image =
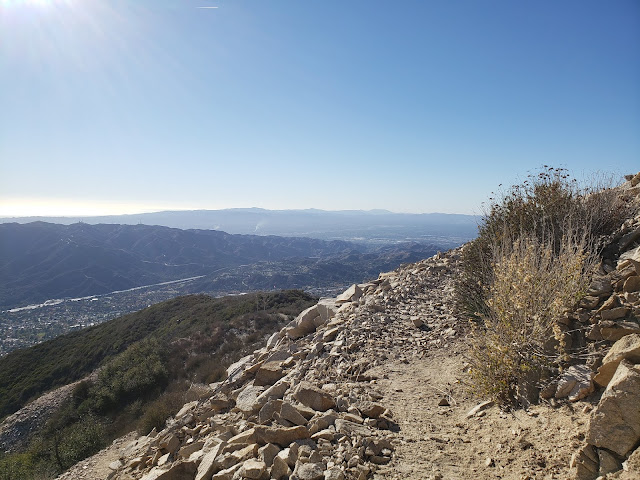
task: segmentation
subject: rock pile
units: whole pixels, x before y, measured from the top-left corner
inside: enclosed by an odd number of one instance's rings
[[[638,463],[640,451],[636,450],[640,442],[640,213],[627,221],[614,237],[608,250],[611,256],[603,260],[599,274],[594,279],[587,294],[580,303],[580,308],[566,320],[574,332],[574,342],[580,347],[584,346],[590,353],[588,365],[579,365],[569,368],[555,387],[546,390],[547,396],[569,396],[570,400],[577,400],[600,388],[605,388],[596,407],[592,412],[585,444],[573,457],[570,465],[575,469],[576,479],[588,480],[620,470],[628,458],[631,463]],[[632,177],[619,189],[626,201],[638,203],[640,199],[640,173]],[[581,332],[587,333],[584,337],[579,336]]]
[[[380,478],[379,469],[392,460],[397,426],[390,411],[378,401],[383,397],[376,388],[377,379],[368,372],[385,360],[385,352],[408,360],[412,355],[420,355],[429,344],[442,345],[456,335],[454,317],[432,296],[420,299],[421,292],[430,292],[441,277],[449,279],[458,257],[455,251],[383,274],[374,282],[352,286],[335,299],[323,299],[269,338],[264,347],[228,368],[228,379],[212,386],[214,393],[203,400],[186,404],[165,429],[139,438],[122,450],[119,460],[111,465],[110,478],[119,480],[252,479],[330,480]],[[442,293],[450,295],[453,288],[450,284]],[[406,330],[414,332],[407,341]]]

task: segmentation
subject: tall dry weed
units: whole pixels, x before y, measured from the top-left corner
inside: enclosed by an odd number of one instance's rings
[[[588,287],[589,273],[595,267],[597,258],[591,247],[588,236],[570,228],[556,243],[554,235],[548,234],[545,241],[533,236],[515,236],[510,240],[494,245],[490,267],[492,281],[484,286],[485,310],[481,315],[481,322],[475,324],[472,336],[472,349],[470,354],[472,382],[477,393],[495,398],[502,404],[527,404],[536,400],[538,383],[545,370],[562,359],[566,352],[562,333],[557,326],[557,320],[569,310],[581,297]]]

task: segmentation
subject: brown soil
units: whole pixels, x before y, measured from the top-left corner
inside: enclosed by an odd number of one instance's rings
[[[381,369],[380,373],[389,377],[378,382],[385,396],[381,402],[390,408],[400,428],[394,462],[379,472],[380,478],[397,479],[440,479],[444,480],[465,479],[570,479],[569,462],[584,436],[590,403],[565,404],[556,408],[546,405],[536,405],[527,411],[519,410],[508,413],[493,405],[478,416],[468,418],[466,413],[479,403],[477,398],[473,398],[462,383],[465,377],[463,352],[466,346],[462,338],[446,349],[442,348],[429,351],[425,357],[410,362],[394,361]],[[439,406],[442,399],[448,399],[449,406]]]
[[[58,477],[59,480],[98,480],[107,479],[113,471],[108,465],[119,460],[121,455],[121,451],[134,442],[138,436],[135,431],[115,440],[111,445],[97,454],[89,458],[78,463],[65,473]]]

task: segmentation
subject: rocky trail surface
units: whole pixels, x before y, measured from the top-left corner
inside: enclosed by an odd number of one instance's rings
[[[111,447],[71,468],[60,479],[214,479],[251,478],[330,479],[562,479],[570,477],[570,459],[584,437],[590,404],[581,402],[559,406],[541,405],[507,414],[491,404],[479,405],[465,386],[466,325],[453,315],[453,282],[457,271],[459,251],[452,251],[381,275],[375,282],[352,287],[336,299],[323,300],[268,340],[267,345],[229,369],[230,377],[204,400],[187,404],[165,430],[135,439],[119,440]]]

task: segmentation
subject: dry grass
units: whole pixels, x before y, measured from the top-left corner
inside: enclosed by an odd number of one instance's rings
[[[555,322],[582,297],[588,286],[588,274],[596,264],[596,257],[591,251],[586,237],[566,234],[557,246],[551,241],[543,241],[529,237],[519,238],[496,247],[492,262],[493,282],[485,287],[487,310],[481,317],[482,322],[474,326],[473,347],[470,355],[472,382],[477,393],[494,398],[503,404],[527,404],[536,400],[538,383],[545,369],[563,360],[567,354],[562,335]]]
[[[597,260],[597,254],[604,247],[607,237],[617,230],[637,206],[626,199],[619,189],[609,188],[610,181],[595,179],[590,186],[581,186],[562,169],[546,167],[538,174],[529,176],[525,182],[492,199],[479,230],[479,236],[465,248],[463,255],[463,274],[457,286],[458,307],[473,320],[472,351],[472,388],[481,395],[489,395],[504,404],[527,404],[536,400],[540,378],[552,367],[562,367],[570,358],[558,320],[572,308],[584,293]]]

